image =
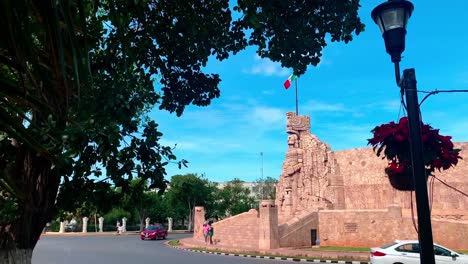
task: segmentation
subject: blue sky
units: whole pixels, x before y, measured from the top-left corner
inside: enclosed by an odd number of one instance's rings
[[[164,135],[162,143],[171,146],[178,145],[174,151],[177,157],[189,160],[188,168],[180,170],[175,166],[167,166],[168,178],[176,174],[193,173],[204,174],[210,181],[226,181],[238,178],[249,182],[261,177],[262,160],[259,152],[263,152],[263,176],[279,178],[287,146],[287,135],[285,131],[286,112],[295,110],[295,93],[293,85],[289,90],[284,90],[283,83],[293,71],[268,60],[260,59],[255,53],[255,48],[250,48],[222,62],[211,60],[204,72],[220,74],[222,81],[220,85],[221,96],[208,107],[188,107],[182,117],[156,110],[149,115],[158,122]],[[393,65],[385,49],[381,33],[370,17],[371,10],[383,1],[363,0],[359,15],[366,26],[366,30],[349,43],[331,43],[324,49],[321,63],[316,67],[310,67],[305,75],[299,77],[299,114],[311,116],[311,131],[335,150],[366,147],[367,140],[371,135],[370,130],[376,126],[399,118],[404,114],[400,110],[399,91],[395,84]],[[466,46],[468,38],[467,19],[468,1],[458,0],[447,3],[431,0],[413,0],[415,10],[409,22],[405,50],[400,68],[415,68],[419,91],[468,89],[468,50]],[[468,141],[468,93],[444,93],[431,96],[421,107],[423,121],[441,130],[441,134],[453,136],[453,141]],[[419,94],[420,101],[425,94]]]

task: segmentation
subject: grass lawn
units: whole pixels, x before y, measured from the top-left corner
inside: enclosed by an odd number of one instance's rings
[[[324,246],[320,247],[317,247],[305,248],[306,250],[317,251],[347,251],[364,252],[370,252],[370,248],[360,247],[346,247],[328,246]]]
[[[346,247],[328,246],[324,246],[322,247],[317,247],[309,248],[305,248],[305,250],[318,251],[346,251],[365,252],[370,252],[370,248],[360,247]],[[456,251],[464,254],[468,254],[468,250],[456,250]]]
[[[190,248],[193,250],[197,250],[211,252],[227,253],[236,254],[241,256],[246,255],[259,256],[268,257],[272,257],[293,258],[297,258],[314,260],[319,259],[323,259],[323,257],[315,256],[317,257],[301,256],[302,255],[296,256],[283,255],[267,254],[262,254],[258,252],[245,252],[241,251],[225,250],[220,250],[208,248]],[[361,259],[357,258],[353,259],[337,258],[331,258],[327,257],[326,259],[328,260],[347,261],[361,261],[366,262],[369,260],[365,259]]]
[[[179,240],[172,240],[168,242],[169,245],[174,246],[178,246],[179,244]]]
[[[196,250],[212,252],[226,253],[230,253],[240,255],[250,255],[257,256],[272,257],[293,258],[316,259],[322,259],[318,256],[316,257],[300,256],[302,255],[297,256],[279,255],[262,254],[258,252],[249,252],[230,250],[220,250],[209,248],[201,248],[193,247],[192,250]],[[346,251],[359,251],[355,249],[360,249],[360,251],[364,251],[365,248],[339,247],[323,247],[320,249],[326,248],[329,250]],[[367,259],[361,259],[357,258],[353,259],[335,258],[328,258],[326,259],[333,260],[356,261],[362,261],[367,262]],[[180,242],[177,240],[171,240],[167,243],[172,246],[178,246]],[[319,250],[314,248],[305,248],[308,250]],[[340,250],[335,249],[339,248]],[[369,251],[369,249],[366,250]]]

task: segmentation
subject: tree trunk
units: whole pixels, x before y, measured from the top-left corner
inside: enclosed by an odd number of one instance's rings
[[[13,249],[9,250],[5,249],[0,249],[0,264],[31,264],[33,249]]]
[[[187,229],[188,231],[192,231],[192,223],[193,215],[193,211],[190,205],[190,202],[189,205],[189,211],[188,220]]]
[[[145,221],[147,215],[146,212],[139,211],[140,228],[140,232],[144,230],[146,224]]]
[[[15,178],[16,183],[15,190],[18,195],[18,204],[17,217],[14,223],[0,223],[0,264],[7,263],[31,263],[32,252],[46,224],[50,219],[52,214],[59,185],[60,176],[50,161],[36,153],[29,151],[23,146],[16,145],[17,148],[16,161],[14,165],[8,168],[8,173]]]
[[[192,203],[192,202],[189,197],[188,202],[189,213],[188,220],[188,226],[187,230],[190,231],[190,232],[194,230],[193,226],[194,224],[194,216],[195,202]]]

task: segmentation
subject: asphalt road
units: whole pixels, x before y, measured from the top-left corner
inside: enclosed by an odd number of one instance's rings
[[[143,241],[137,236],[100,236],[63,237],[43,236],[38,242],[33,254],[32,263],[35,264],[151,264],[159,263],[194,264],[216,264],[220,263],[227,264],[241,263],[250,264],[269,264],[288,263],[288,261],[257,259],[229,256],[223,256],[192,252],[174,249],[163,244],[166,240],[148,241]],[[176,239],[188,236],[186,235],[170,235],[169,239]]]

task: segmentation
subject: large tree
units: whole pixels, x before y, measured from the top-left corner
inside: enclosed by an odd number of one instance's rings
[[[183,175],[173,175],[170,182],[170,187],[167,193],[168,205],[174,208],[178,208],[184,212],[185,212],[185,216],[188,221],[188,225],[187,229],[191,231],[193,229],[195,206],[204,206],[207,204],[212,203],[213,199],[213,195],[215,188],[209,181],[196,174],[187,174]]]
[[[126,211],[131,212],[136,215],[133,217],[138,219],[140,226],[140,231],[144,230],[145,224],[145,219],[151,215],[157,216],[160,221],[165,212],[155,212],[156,209],[162,210],[162,199],[161,197],[162,193],[157,194],[156,190],[150,190],[146,181],[145,181],[140,178],[136,178],[131,181],[128,191],[121,196],[120,204]]]
[[[222,218],[234,215],[245,212],[255,207],[256,207],[255,196],[251,193],[250,189],[244,186],[245,181],[236,178],[226,183],[226,185],[219,189],[215,198],[216,203],[217,205],[215,207],[219,213],[219,217]]]
[[[99,186],[91,176],[104,177],[126,192],[130,180],[139,177],[150,182],[152,187],[165,188],[165,164],[177,161],[170,148],[158,144],[162,135],[156,122],[142,117],[154,106],[181,115],[187,105],[205,106],[220,95],[218,74],[205,74],[202,69],[210,57],[222,60],[250,45],[257,47],[258,54],[291,68],[299,75],[305,72],[308,65],[318,65],[327,34],[334,41],[350,41],[354,33],[359,34],[364,28],[357,14],[359,0],[288,1],[278,0],[239,0],[230,8],[229,1],[205,0],[172,1],[144,0],[127,1],[81,0],[41,1],[37,0],[0,0],[0,164],[0,262],[30,263],[32,252],[42,229],[55,211],[57,199],[67,205],[76,193],[84,194]]]
[[[276,196],[276,185],[278,182],[278,180],[269,176],[265,178],[263,178],[257,179],[253,188],[252,187],[252,192],[254,193],[257,200],[275,200]]]

